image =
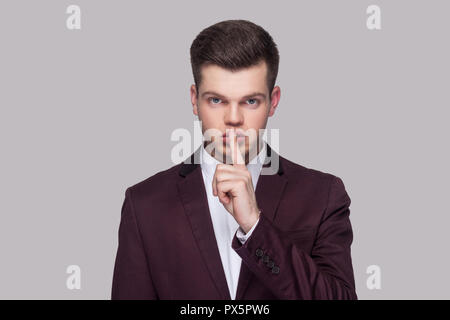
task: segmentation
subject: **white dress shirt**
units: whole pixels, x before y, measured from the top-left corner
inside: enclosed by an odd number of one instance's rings
[[[217,164],[222,163],[210,155],[205,149],[202,142],[201,151],[201,156],[200,160],[203,178],[207,195],[207,198],[215,236],[217,243],[223,267],[231,298],[235,300],[242,259],[234,250],[231,245],[235,233],[242,245],[248,239],[258,223],[259,219],[249,231],[246,235],[235,219],[225,208],[220,202],[218,197],[214,196],[212,190],[212,182],[215,172]],[[256,190],[256,186],[266,155],[266,146],[264,141],[263,145],[258,155],[253,158],[246,166],[251,174],[254,190]]]

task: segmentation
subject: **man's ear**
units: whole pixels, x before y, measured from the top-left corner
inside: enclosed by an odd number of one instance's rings
[[[269,112],[268,116],[270,117],[274,114],[277,107],[279,103],[281,96],[281,89],[279,86],[275,86],[272,91],[271,96],[271,103]]]
[[[191,101],[193,108],[193,113],[198,116],[197,100],[197,90],[195,84],[192,84],[190,88]]]

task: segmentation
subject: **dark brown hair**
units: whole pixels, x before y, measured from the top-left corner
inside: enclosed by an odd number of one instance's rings
[[[201,82],[201,67],[208,64],[214,64],[229,70],[235,71],[255,65],[264,60],[267,65],[267,84],[270,94],[274,87],[278,71],[279,59],[279,55],[277,47],[269,33],[259,26],[247,20],[227,20],[215,24],[201,31],[194,40],[190,49],[191,62],[194,79],[198,94],[198,89]]]

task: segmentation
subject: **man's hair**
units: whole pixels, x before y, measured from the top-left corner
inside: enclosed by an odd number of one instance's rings
[[[215,24],[201,31],[194,40],[190,49],[191,62],[194,79],[198,94],[198,89],[201,82],[201,67],[206,65],[213,64],[232,71],[236,71],[259,64],[261,61],[265,61],[267,65],[267,84],[270,94],[274,88],[278,71],[279,61],[279,55],[277,47],[269,33],[259,26],[247,20],[226,20]]]

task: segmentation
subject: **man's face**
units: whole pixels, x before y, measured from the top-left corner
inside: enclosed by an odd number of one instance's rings
[[[267,85],[267,66],[264,61],[257,65],[234,72],[212,64],[203,66],[201,70],[202,75],[198,93],[195,85],[191,85],[191,100],[193,107],[193,113],[198,116],[202,124],[202,132],[207,145],[212,144],[206,150],[212,150],[212,156],[221,162],[231,164],[230,139],[222,136],[232,129],[238,135],[242,133],[245,137],[239,138],[237,142],[242,155],[248,164],[258,152],[262,142],[260,129],[265,129],[268,118],[273,115],[280,99],[280,89],[277,85],[270,94]]]

